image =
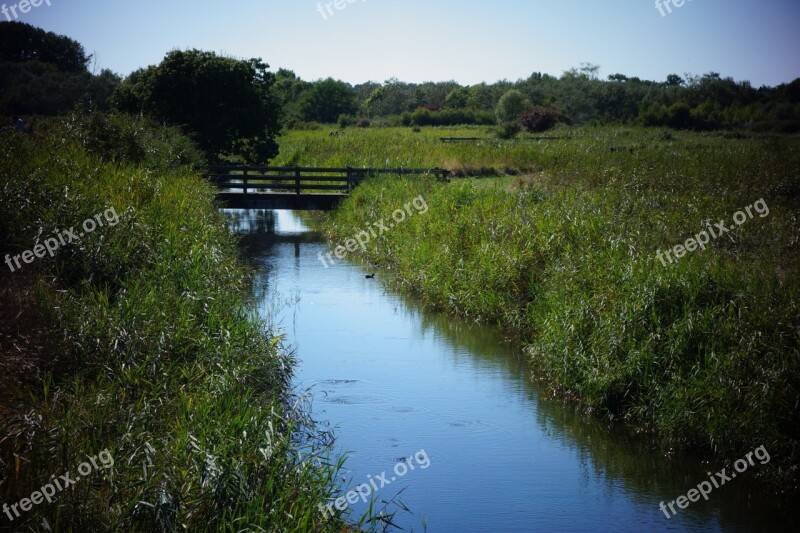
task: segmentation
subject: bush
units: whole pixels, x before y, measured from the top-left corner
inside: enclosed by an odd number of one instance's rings
[[[524,95],[518,90],[512,89],[505,93],[499,100],[496,110],[497,124],[504,125],[511,122],[516,123],[519,118],[525,111],[529,104]]]
[[[348,127],[356,124],[356,119],[353,115],[349,114],[341,114],[338,119],[338,125],[340,129],[344,129]]]
[[[76,112],[65,119],[55,119],[46,127],[62,138],[74,139],[89,153],[109,162],[134,164],[150,169],[172,169],[184,166],[199,168],[207,164],[203,153],[192,140],[177,127],[160,125],[145,117],[129,115],[117,112],[105,113],[98,112],[90,113]]]
[[[369,120],[365,117],[361,117],[358,121],[357,126],[360,128],[369,128],[371,124]]]
[[[501,139],[512,139],[520,132],[521,128],[520,124],[517,122],[508,122],[503,124],[498,127],[497,136]]]
[[[446,126],[469,125],[490,125],[494,124],[494,116],[489,112],[472,110],[456,109],[449,109],[438,111],[431,111],[425,108],[421,108],[412,113],[406,112],[401,117],[401,124],[404,126]]]
[[[519,120],[519,124],[528,132],[533,133],[544,132],[554,127],[557,122],[557,114],[553,110],[541,107],[535,107],[523,113]]]
[[[140,120],[121,116],[75,118],[75,127],[32,136],[0,131],[0,212],[0,247],[9,251],[27,248],[38,235],[48,235],[112,206],[119,217],[117,227],[105,226],[60,249],[56,256],[27,266],[23,277],[0,277],[0,311],[3,317],[19,317],[39,329],[21,329],[16,318],[0,322],[0,339],[31,350],[4,350],[0,364],[0,502],[20,501],[55,473],[63,472],[104,448],[117,462],[108,470],[60,494],[58,502],[36,506],[14,523],[14,530],[85,531],[260,530],[342,532],[341,518],[325,519],[317,506],[335,492],[336,465],[325,452],[327,444],[289,395],[292,362],[266,324],[252,317],[248,271],[238,260],[236,241],[214,203],[214,186],[184,169],[157,171],[118,162],[108,163],[84,149],[90,147],[106,159],[116,147],[131,148],[131,131],[150,136]],[[121,138],[96,138],[103,133]]]

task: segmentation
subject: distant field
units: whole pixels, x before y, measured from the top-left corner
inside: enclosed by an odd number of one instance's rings
[[[721,132],[709,133],[678,132],[649,128],[610,127],[598,128],[558,128],[540,137],[526,135],[507,141],[493,138],[491,128],[481,127],[423,128],[419,133],[406,128],[345,129],[337,137],[331,136],[328,129],[286,132],[280,140],[280,154],[271,164],[342,167],[409,167],[450,169],[458,176],[485,176],[524,175],[516,179],[551,187],[596,187],[613,183],[629,188],[646,189],[668,193],[671,202],[681,195],[690,195],[692,208],[703,212],[723,208],[729,211],[742,202],[751,202],[761,196],[777,197],[796,205],[800,187],[800,136],[748,135]],[[440,141],[440,137],[486,137],[481,141],[446,143]]]
[[[670,180],[659,171],[671,168],[695,177],[694,181],[700,183],[730,181],[779,169],[787,173],[798,172],[800,136],[751,135],[747,134],[677,132],[650,128],[615,127],[593,128],[559,128],[538,136],[522,135],[513,141],[494,138],[491,127],[461,127],[456,128],[423,128],[418,133],[409,128],[344,129],[339,136],[331,136],[328,128],[312,131],[287,131],[279,140],[280,154],[271,164],[343,167],[437,167],[450,169],[460,175],[493,175],[527,173],[550,170],[580,179],[603,180],[611,174],[627,174],[634,178],[652,175]],[[451,143],[439,141],[443,137],[482,137],[486,140]],[[766,160],[779,153],[784,161]],[[793,153],[795,157],[783,157]]]

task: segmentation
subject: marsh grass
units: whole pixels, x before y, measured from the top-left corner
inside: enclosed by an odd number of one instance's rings
[[[334,156],[349,164],[374,164],[382,152],[396,165],[443,166],[449,159],[458,160],[466,172],[481,167],[524,171],[524,175],[457,180],[445,185],[429,179],[378,178],[363,185],[324,222],[331,237],[338,240],[377,220],[386,219],[413,196],[423,195],[430,209],[424,216],[412,217],[372,244],[364,258],[394,272],[394,284],[416,296],[430,308],[484,322],[494,322],[524,337],[536,379],[542,380],[555,396],[576,400],[591,411],[655,435],[666,449],[697,449],[726,459],[763,444],[780,458],[766,473],[786,491],[797,490],[800,453],[800,320],[798,293],[800,142],[797,137],[728,138],[719,134],[675,133],[668,138],[654,130],[605,128],[561,131],[562,140],[451,146],[436,142],[441,129],[412,133],[398,129],[346,132],[351,138],[322,142],[311,132],[291,132],[282,147],[302,164],[325,164]],[[770,209],[769,217],[756,217],[707,247],[665,267],[654,256],[698,233],[707,222],[730,221],[734,213],[763,197]]]
[[[153,153],[136,148],[132,153],[147,154],[148,161],[104,160],[81,139],[70,136],[68,123],[58,133],[32,137],[0,132],[0,198],[2,253],[16,253],[113,205],[120,218],[118,226],[102,228],[13,274],[6,269],[0,278],[3,291],[19,297],[5,301],[1,309],[4,319],[0,344],[5,366],[15,369],[0,376],[0,472],[0,501],[13,504],[90,457],[107,448],[115,460],[112,469],[95,471],[50,503],[43,502],[10,524],[3,514],[0,523],[16,530],[90,531],[103,530],[150,531],[200,530],[209,531],[341,531],[346,524],[340,516],[326,522],[316,506],[332,495],[341,461],[331,452],[332,436],[308,418],[308,411],[288,392],[294,362],[283,349],[281,336],[242,305],[250,288],[249,272],[240,265],[236,243],[213,204],[215,191],[198,176],[181,169],[184,152]],[[20,344],[21,335],[33,340]]]

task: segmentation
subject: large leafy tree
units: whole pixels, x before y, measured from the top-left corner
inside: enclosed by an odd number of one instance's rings
[[[356,94],[349,84],[329,78],[315,83],[309,90],[304,93],[300,103],[301,114],[305,120],[326,123],[335,123],[341,114],[353,114],[356,110],[355,98]]]
[[[281,106],[272,89],[274,75],[268,71],[269,66],[260,59],[241,60],[198,50],[169,52],[161,64],[132,74],[115,93],[113,100],[115,106],[128,112],[142,112],[168,124],[181,126],[187,129],[212,161],[227,160],[255,163],[265,163],[279,151],[275,140],[280,128]]]
[[[122,80],[112,72],[105,69],[95,76],[86,69],[90,58],[79,43],[65,36],[54,34],[24,23],[3,21],[0,25],[0,114],[33,114],[52,115],[62,113],[80,104],[96,109],[105,109],[108,97]]]
[[[24,23],[16,22],[1,22],[0,27],[0,61],[5,61],[17,63],[25,63],[33,61],[54,65],[58,70],[66,72],[86,72],[91,56],[86,54],[81,44],[74,40]]]

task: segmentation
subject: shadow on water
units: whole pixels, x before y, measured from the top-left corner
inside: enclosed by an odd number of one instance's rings
[[[348,476],[357,481],[377,472],[370,461],[391,454],[380,446],[398,447],[405,442],[428,442],[437,476],[418,476],[413,482],[424,487],[401,498],[418,514],[426,516],[431,531],[533,531],[548,530],[573,531],[792,531],[800,516],[796,509],[787,509],[753,482],[750,471],[711,493],[708,501],[699,500],[668,521],[657,506],[687,493],[724,465],[708,464],[692,456],[667,457],[644,438],[626,432],[580,412],[575,406],[546,399],[513,341],[508,341],[495,329],[424,311],[413,300],[387,290],[380,280],[366,280],[357,265],[341,263],[336,272],[312,272],[318,252],[327,248],[322,238],[288,213],[229,211],[230,226],[241,235],[245,254],[258,269],[255,301],[267,301],[278,282],[279,269],[299,278],[301,272],[310,281],[297,283],[304,305],[322,307],[327,289],[345,294],[348,299],[331,303],[333,312],[393,317],[392,322],[410,324],[410,332],[387,325],[380,338],[387,343],[400,339],[411,347],[416,339],[428,339],[424,349],[436,348],[436,359],[409,356],[410,364],[431,366],[429,373],[414,369],[405,378],[401,366],[406,360],[355,354],[371,339],[357,337],[326,352],[326,359],[318,360],[325,333],[318,317],[304,309],[297,311],[318,329],[307,330],[304,323],[295,336],[301,368],[310,366],[317,382],[325,385],[321,414],[340,427],[345,448],[355,452]],[[364,394],[370,405],[359,405],[359,394],[341,394],[369,380],[372,365],[376,375],[402,380],[403,386],[386,395]],[[474,397],[488,408],[482,414],[468,404],[471,394],[457,391],[467,381],[476,389]],[[387,417],[396,417],[394,423],[404,428],[402,437],[380,427]],[[431,372],[438,376],[430,392],[425,392],[425,380]],[[349,381],[350,367],[368,377]],[[447,405],[449,395],[465,405]],[[418,527],[418,522],[403,522],[404,527]],[[486,381],[499,383],[495,388],[484,387]],[[427,403],[421,407],[413,402],[421,397]],[[448,418],[447,410],[464,415]],[[360,300],[364,292],[377,295]]]

